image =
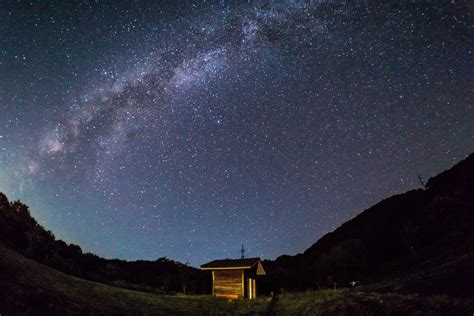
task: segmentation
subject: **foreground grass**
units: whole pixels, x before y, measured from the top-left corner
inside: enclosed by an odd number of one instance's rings
[[[324,290],[300,293],[283,293],[274,302],[264,298],[253,301],[239,300],[229,302],[202,295],[166,295],[134,291],[79,279],[36,263],[0,245],[0,315],[155,315],[336,315],[464,315],[471,315],[474,311],[474,303],[473,299],[456,300],[443,296],[421,297],[416,295],[384,294],[345,289],[335,290]]]
[[[371,293],[360,291],[353,289],[340,289],[334,290],[329,289],[325,290],[298,293],[285,293],[279,297],[278,301],[274,307],[273,312],[278,315],[427,315],[471,315],[474,310],[474,300],[470,299],[453,299],[446,296],[436,296],[424,297],[417,295],[404,295],[393,293]]]

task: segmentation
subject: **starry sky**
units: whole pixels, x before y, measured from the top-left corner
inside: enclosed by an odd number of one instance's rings
[[[283,254],[301,253],[317,239],[383,198],[419,187],[418,173],[424,180],[455,164],[474,150],[474,48],[473,5],[465,1],[414,1],[374,1],[160,1],[120,3],[116,1],[1,1],[0,10],[0,191],[30,205],[32,215],[59,238],[107,258],[154,259],[164,256],[196,266],[216,258],[239,257],[242,243],[248,255],[271,259]]]

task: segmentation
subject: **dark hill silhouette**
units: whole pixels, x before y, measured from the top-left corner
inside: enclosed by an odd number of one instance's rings
[[[325,235],[302,254],[294,256],[282,256],[273,261],[264,261],[269,276],[263,282],[267,291],[277,288],[296,290],[325,287],[348,286],[351,281],[358,281],[364,283],[380,283],[374,289],[434,294],[438,293],[465,296],[474,296],[474,229],[474,153],[452,168],[430,179],[424,189],[414,190],[385,199],[342,225],[334,231]]]
[[[38,262],[63,272],[88,280],[113,284],[117,286],[126,287],[148,291],[179,292],[198,293],[207,292],[210,287],[210,283],[206,273],[199,270],[166,258],[161,258],[154,261],[127,261],[115,259],[105,259],[90,253],[83,253],[79,246],[72,244],[67,244],[61,240],[57,240],[52,232],[45,230],[30,214],[28,206],[19,201],[9,202],[4,194],[0,192],[0,242],[23,255]]]

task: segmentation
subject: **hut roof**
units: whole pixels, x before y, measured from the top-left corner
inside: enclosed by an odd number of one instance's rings
[[[201,265],[201,268],[205,270],[211,270],[232,269],[249,269],[257,265],[257,269],[258,273],[256,273],[261,275],[265,274],[260,258],[256,257],[255,258],[235,259],[225,259],[215,260],[205,264]]]

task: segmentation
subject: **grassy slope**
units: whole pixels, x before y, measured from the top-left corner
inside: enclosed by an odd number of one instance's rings
[[[151,315],[170,314],[174,315],[225,314],[266,314],[270,310],[277,315],[307,314],[312,315],[396,315],[425,314],[430,312],[434,315],[472,315],[474,305],[472,300],[452,300],[445,296],[420,297],[416,295],[380,294],[345,289],[341,290],[323,290],[315,292],[295,293],[283,293],[275,303],[265,299],[253,301],[238,301],[230,302],[214,299],[209,296],[164,295],[127,290],[76,278],[44,266],[26,258],[0,244],[0,314],[5,315],[49,314],[74,315],[78,314],[99,315],[123,314],[130,315]]]

